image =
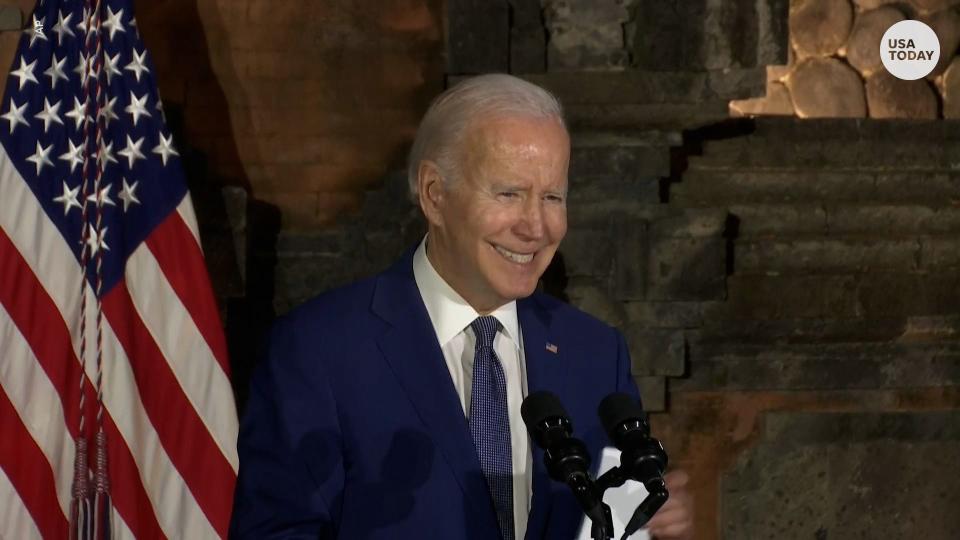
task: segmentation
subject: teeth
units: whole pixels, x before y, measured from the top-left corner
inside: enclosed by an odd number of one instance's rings
[[[533,259],[534,255],[533,253],[525,255],[515,253],[507,250],[499,246],[494,246],[498,253],[499,253],[506,258],[514,262],[522,264],[528,263]]]

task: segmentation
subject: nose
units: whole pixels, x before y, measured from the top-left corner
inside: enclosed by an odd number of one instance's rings
[[[519,223],[517,233],[526,240],[539,240],[545,235],[544,214],[543,201],[538,198],[530,198],[524,208],[523,215]]]

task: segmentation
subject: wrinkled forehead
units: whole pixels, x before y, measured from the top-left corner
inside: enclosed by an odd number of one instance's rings
[[[503,162],[507,165],[515,162],[565,168],[569,160],[570,148],[570,140],[565,127],[559,119],[551,117],[513,116],[502,116],[478,120],[470,126],[462,142],[461,157],[469,164],[478,165],[483,162],[489,165]]]

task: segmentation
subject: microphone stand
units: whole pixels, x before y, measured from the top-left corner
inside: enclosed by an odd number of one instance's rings
[[[635,510],[630,520],[626,525],[621,540],[625,540],[645,525],[668,499],[669,494],[657,464],[650,460],[647,454],[640,451],[634,452],[622,452],[621,457],[621,463],[637,463],[638,467],[642,469],[641,477],[648,479],[643,482],[648,494]],[[607,489],[621,486],[631,477],[623,470],[622,466],[615,466],[599,477],[596,481],[596,485],[602,496]]]
[[[591,533],[591,538],[595,540],[612,540],[614,536],[611,511],[608,505],[601,502],[602,510],[605,516],[601,519],[595,519],[591,517],[592,522]]]
[[[591,537],[595,540],[609,540],[614,538],[614,531],[611,511],[608,505],[603,502],[604,489],[599,489],[588,473],[581,472],[571,473],[573,471],[583,471],[588,465],[582,462],[589,459],[585,445],[579,440],[571,438],[558,443],[552,448],[545,452],[545,463],[549,476],[555,479],[562,479],[571,489],[585,515],[591,519]]]
[[[614,393],[606,397],[601,403],[598,410],[602,425],[615,446],[621,450],[620,465],[611,469],[595,481],[598,488],[604,491],[609,488],[623,485],[629,478],[642,482],[648,494],[646,498],[638,505],[626,526],[621,540],[625,540],[647,523],[668,499],[669,494],[662,476],[667,467],[668,457],[660,441],[650,436],[647,418],[638,399],[625,393]]]
[[[614,538],[614,531],[610,507],[602,501],[603,490],[599,490],[590,482],[588,478],[581,477],[582,481],[567,484],[573,489],[575,497],[579,499],[584,498],[589,498],[597,502],[588,509],[584,509],[586,514],[591,520],[591,538],[595,540],[610,540]]]

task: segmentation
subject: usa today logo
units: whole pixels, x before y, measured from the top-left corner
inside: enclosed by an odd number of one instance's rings
[[[882,62],[887,71],[897,78],[905,80],[915,80],[927,76],[936,66],[940,55],[940,43],[935,33],[927,24],[914,20],[905,20],[892,25],[884,34],[881,41],[880,52]]]

